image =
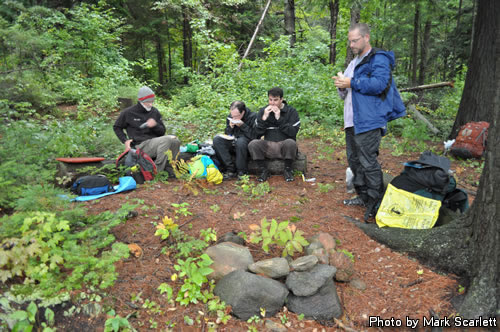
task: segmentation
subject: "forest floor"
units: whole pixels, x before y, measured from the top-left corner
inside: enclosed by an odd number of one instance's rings
[[[256,199],[244,192],[236,180],[226,181],[216,186],[199,187],[198,196],[183,186],[184,182],[178,180],[141,185],[134,191],[110,196],[94,201],[84,203],[92,213],[117,210],[126,202],[140,202],[137,216],[116,227],[113,231],[117,241],[137,245],[143,250],[139,258],[132,255],[116,264],[118,278],[113,287],[106,289],[101,305],[111,307],[122,317],[130,315],[128,320],[134,328],[140,331],[165,331],[169,325],[175,331],[209,331],[210,322],[215,322],[216,318],[207,314],[206,304],[201,303],[185,307],[167,302],[157,289],[161,283],[169,283],[174,289],[174,299],[182,283],[180,279],[172,281],[176,256],[162,253],[162,249],[168,245],[155,235],[155,224],[165,216],[173,217],[174,209],[171,204],[188,203],[187,209],[193,214],[177,221],[186,233],[198,237],[201,229],[214,228],[219,236],[231,231],[251,233],[250,224],[259,224],[262,218],[291,221],[308,236],[321,232],[327,232],[337,239],[338,247],[352,253],[354,257],[355,276],[366,284],[366,290],[355,289],[350,283],[335,283],[344,311],[339,321],[346,327],[358,330],[380,330],[368,327],[369,316],[378,316],[384,319],[401,319],[404,328],[408,317],[422,321],[423,317],[429,318],[431,309],[442,318],[457,314],[449,300],[464,290],[455,276],[436,272],[404,254],[395,252],[371,239],[345,217],[362,220],[364,211],[361,207],[344,206],[341,201],[352,196],[346,192],[345,179],[346,162],[344,147],[336,148],[317,139],[306,139],[298,142],[300,150],[307,155],[308,165],[306,179],[316,178],[314,182],[303,181],[302,176],[296,176],[294,182],[287,182],[278,174],[268,180],[272,191]],[[305,331],[342,330],[337,322],[319,322],[303,319],[293,313],[282,311],[270,320],[287,326],[289,330]],[[66,318],[57,314],[58,327],[65,331],[101,331],[107,316],[103,313],[93,318],[82,314]],[[407,153],[394,157],[390,148],[381,149],[379,160],[384,171],[396,176],[401,172],[405,161],[418,159],[420,152]],[[480,174],[471,163],[451,161],[459,186],[475,193]],[[251,325],[258,331],[266,330],[262,322],[249,324],[234,317],[225,324],[218,324],[217,331],[247,331]],[[281,255],[280,248],[273,248],[266,254],[256,245],[247,243],[256,261]],[[157,302],[162,312],[142,307],[146,300]],[[196,321],[190,326],[185,321],[185,315]],[[442,151],[442,146],[435,145],[437,151]],[[256,184],[256,178],[252,176],[250,182]],[[471,202],[475,196],[469,195]]]

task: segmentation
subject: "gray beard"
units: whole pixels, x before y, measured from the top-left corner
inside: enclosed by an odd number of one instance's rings
[[[142,102],[141,104],[147,112],[150,112],[152,108],[153,107],[146,107]]]

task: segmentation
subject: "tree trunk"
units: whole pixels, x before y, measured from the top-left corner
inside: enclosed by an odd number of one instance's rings
[[[488,60],[493,62],[489,65],[483,64],[484,58],[480,64],[489,68],[493,67],[493,74],[494,80],[490,82],[492,93],[491,126],[488,138],[488,145],[485,158],[485,163],[476,199],[478,203],[473,206],[470,216],[472,221],[472,246],[474,259],[471,273],[472,281],[459,311],[464,317],[494,316],[495,312],[499,316],[500,302],[500,190],[498,190],[500,179],[500,37],[499,28],[500,4],[497,0],[479,0],[480,15],[478,21],[484,21],[488,28],[496,32],[496,37],[490,39],[488,45],[474,45],[475,52],[471,55],[472,59],[481,55],[476,53],[482,47],[492,47],[492,53]],[[478,44],[483,42],[476,38]],[[469,67],[469,71],[473,68]]]
[[[192,69],[192,32],[190,24],[190,18],[186,8],[183,8],[183,59],[184,67]],[[188,82],[188,78],[186,75],[184,78],[184,83],[187,84]]]
[[[413,44],[412,55],[411,70],[412,74],[411,81],[413,85],[417,85],[417,69],[418,47],[418,37],[419,33],[420,15],[420,10],[419,3],[417,0],[415,3],[414,25],[413,36]]]
[[[284,0],[284,11],[285,31],[285,35],[289,35],[290,37],[290,47],[293,48],[296,41],[295,22],[295,1],[293,0]]]
[[[359,23],[360,19],[360,7],[359,2],[355,1],[350,10],[350,26],[355,25],[353,24]],[[347,52],[344,67],[347,68],[347,67],[354,57],[354,55],[350,47],[347,47]]]
[[[495,42],[500,28],[498,17],[499,19],[498,0],[482,0],[478,2],[477,15],[474,28],[475,32],[474,39],[473,51],[469,60],[468,68],[465,85],[456,119],[450,134],[449,138],[455,138],[460,127],[466,123],[472,121],[486,121],[491,123],[493,111],[493,104],[495,93],[495,83],[499,78],[495,76]]]
[[[419,78],[418,82],[420,86],[424,84],[427,64],[427,57],[429,46],[430,39],[431,25],[431,20],[427,18],[425,25],[423,38],[421,46],[420,67],[419,74]]]
[[[158,78],[160,86],[162,86],[165,82],[165,76],[164,78],[165,70],[164,55],[163,44],[160,36],[156,34],[155,38],[156,48],[157,58],[158,74]]]
[[[333,65],[335,65],[336,57],[336,43],[337,27],[339,7],[339,0],[330,0],[329,2],[330,18],[330,42],[329,63]]]
[[[476,33],[474,41],[474,51],[471,55],[471,62],[478,66],[469,66],[464,90],[477,87],[477,94],[481,95],[487,91],[491,97],[490,102],[491,124],[488,137],[488,145],[485,154],[485,164],[481,178],[477,196],[469,211],[445,225],[425,230],[411,230],[395,228],[379,228],[374,224],[366,224],[349,218],[370,236],[393,249],[406,252],[427,264],[440,270],[454,273],[461,277],[466,277],[470,282],[463,299],[456,302],[458,311],[463,318],[492,318],[498,315],[500,304],[500,189],[500,129],[500,43],[500,34],[484,38],[482,34],[499,31],[499,23],[497,18],[500,13],[500,3],[496,0],[479,0]],[[484,78],[471,74],[476,71],[480,73],[492,72],[493,80],[489,81],[489,86],[477,81]],[[490,55],[486,56],[486,50],[490,50]]]

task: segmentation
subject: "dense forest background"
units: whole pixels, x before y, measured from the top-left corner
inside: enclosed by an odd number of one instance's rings
[[[110,286],[116,277],[112,264],[128,253],[128,249],[115,242],[109,230],[120,223],[133,207],[127,204],[118,212],[90,216],[83,208],[72,206],[59,195],[68,195],[68,190],[61,188],[69,179],[56,177],[56,157],[99,156],[114,159],[124,150],[111,128],[121,106],[121,97],[136,100],[138,88],[148,84],[157,94],[155,105],[163,115],[168,133],[177,135],[184,144],[197,139],[204,140],[223,130],[230,102],[241,99],[254,111],[267,104],[267,90],[275,86],[283,87],[286,101],[299,111],[302,124],[299,138],[316,137],[330,147],[343,145],[343,103],[338,96],[331,77],[344,70],[352,56],[347,46],[348,27],[353,22],[365,22],[371,25],[371,46],[395,51],[396,63],[393,74],[400,89],[441,82],[454,82],[444,88],[401,92],[406,105],[413,105],[438,129],[434,133],[409,110],[409,115],[390,123],[389,133],[382,144],[390,147],[394,157],[409,152],[420,152],[449,138],[459,108],[473,43],[477,4],[476,0],[274,0],[169,0],[151,1],[113,0],[91,1],[57,0],[5,0],[0,3],[0,203],[0,240],[4,243],[20,243],[20,251],[0,251],[0,280],[12,283],[1,288],[34,300],[53,301],[64,292],[89,284],[103,288]],[[483,164],[476,160],[462,162],[477,173],[482,171]],[[68,279],[59,267],[64,263],[65,270],[74,271]],[[34,233],[38,242],[31,242]],[[333,154],[326,147],[325,154]]]

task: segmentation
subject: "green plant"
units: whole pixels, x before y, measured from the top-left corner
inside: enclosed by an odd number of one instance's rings
[[[335,186],[329,183],[327,183],[323,184],[318,182],[317,184],[318,186],[318,191],[322,193],[327,193],[331,190],[335,188]]]
[[[129,316],[125,317],[125,318],[120,316],[115,313],[114,309],[111,309],[107,314],[109,318],[107,319],[105,323],[104,332],[111,332],[111,331],[115,332],[122,331],[124,332],[133,330],[133,329],[128,320]]]
[[[166,283],[161,283],[159,287],[157,288],[160,292],[160,294],[165,294],[166,292],[167,300],[169,300],[172,298],[173,294],[173,290],[171,286],[170,286]]]
[[[162,223],[156,225],[157,231],[156,229],[155,236],[160,236],[162,240],[165,240],[170,236],[171,232],[175,232],[178,228],[178,226],[172,219],[167,216],[166,216],[162,219]]]
[[[184,278],[184,282],[179,291],[176,300],[182,305],[186,306],[190,303],[196,303],[200,300],[206,301],[211,297],[210,292],[202,292],[201,289],[204,283],[208,282],[207,276],[214,271],[209,266],[213,263],[212,259],[206,254],[203,254],[196,258],[190,257],[185,260],[178,259],[176,264],[174,266],[175,270],[179,272],[179,277]]]
[[[337,251],[344,253],[352,262],[355,262],[355,259],[353,254],[347,250],[345,249],[342,249],[340,250]]]
[[[214,213],[216,213],[221,210],[220,209],[219,205],[215,204],[213,205],[211,205],[210,208]]]
[[[215,313],[217,317],[216,320],[216,324],[220,324],[221,323],[225,325],[231,318],[231,316],[226,310],[226,305],[224,301],[221,301],[219,297],[214,297],[214,298],[210,300],[207,302],[207,306],[209,313]]]
[[[180,214],[181,215],[184,216],[184,217],[194,215],[188,209],[189,203],[185,202],[179,204],[178,203],[174,203],[170,204],[175,208],[175,219],[178,219]]]
[[[0,313],[0,318],[10,326],[13,331],[30,331],[34,328],[40,327],[43,328],[43,332],[51,332],[56,330],[50,327],[54,325],[54,312],[49,308],[45,308],[44,316],[45,320],[44,322],[40,322],[39,313],[39,309],[34,301],[30,302],[26,309],[27,310],[16,310],[10,306],[9,300],[4,297],[0,297],[0,306],[5,313]]]
[[[299,230],[293,225],[289,225],[289,221],[285,221],[278,223],[274,218],[269,223],[266,218],[262,218],[260,226],[254,224],[252,227],[253,232],[250,236],[250,242],[255,243],[260,243],[262,240],[262,247],[265,252],[269,252],[269,245],[274,244],[283,247],[282,256],[284,257],[288,255],[292,257],[295,251],[302,252],[304,246],[309,244],[307,240],[303,236],[303,232]]]
[[[201,239],[207,243],[208,243],[217,241],[217,235],[215,229],[209,228],[208,229],[204,229],[200,230],[200,236],[203,238]]]
[[[256,198],[261,197],[271,191],[271,188],[268,182],[263,182],[256,185],[252,182],[251,183],[249,176],[245,175],[241,177],[238,179],[237,184],[244,193],[250,194],[250,198]]]

